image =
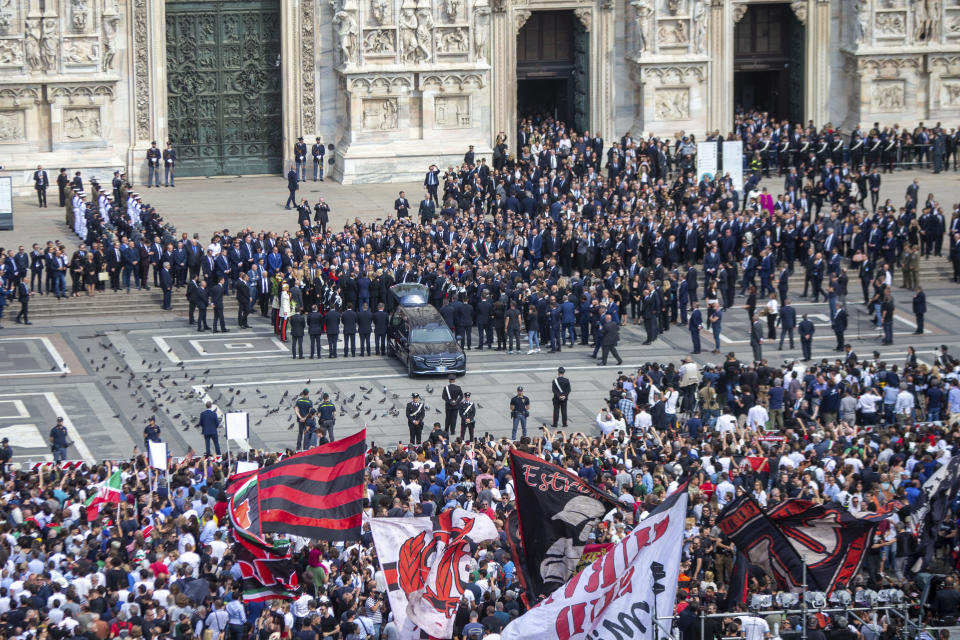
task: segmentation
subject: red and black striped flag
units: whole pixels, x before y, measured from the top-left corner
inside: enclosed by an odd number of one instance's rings
[[[241,481],[227,483],[230,494],[230,516],[235,528],[260,539],[264,534],[279,533],[329,540],[359,540],[362,516],[362,502],[364,495],[365,429],[352,436],[314,448],[252,473]]]

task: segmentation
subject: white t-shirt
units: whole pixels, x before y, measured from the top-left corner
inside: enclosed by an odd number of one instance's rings
[[[764,640],[765,636],[771,632],[768,623],[763,618],[745,615],[738,617],[745,635],[746,640]]]

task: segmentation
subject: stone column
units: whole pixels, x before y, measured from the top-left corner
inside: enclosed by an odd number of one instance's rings
[[[134,84],[130,105],[131,109],[131,133],[130,148],[127,155],[128,177],[133,183],[146,181],[147,173],[145,153],[154,139],[162,149],[168,133],[167,116],[166,28],[165,2],[157,0],[131,0],[132,8],[128,10],[133,19],[129,20],[131,32],[129,53]]]
[[[743,16],[743,12],[737,13],[729,0],[712,0],[711,5],[708,37],[709,41],[710,63],[708,78],[709,83],[707,113],[707,128],[711,131],[718,128],[724,136],[731,128],[733,121],[733,86],[734,60],[733,43],[735,22]]]
[[[515,118],[516,88],[516,64],[515,59],[516,33],[512,16],[505,2],[494,2],[491,20],[491,60],[493,80],[491,84],[492,116],[491,139],[490,144],[494,143],[499,132],[507,132],[510,145],[515,142],[512,138],[516,135],[515,128],[511,130],[510,124],[511,118]]]
[[[593,12],[595,18],[593,28],[590,34],[590,78],[591,100],[590,111],[591,131],[597,132],[606,139],[612,139],[616,134],[614,127],[614,101],[613,93],[615,64],[614,60],[616,29],[614,4],[613,0],[601,0],[599,8]]]
[[[830,47],[831,37],[830,0],[808,0],[805,40],[804,75],[804,116],[806,120],[811,120],[819,126],[829,120],[829,104],[831,72]]]
[[[293,147],[298,137],[303,136],[302,116],[303,112],[302,103],[301,62],[300,58],[302,34],[300,2],[310,2],[314,0],[281,0],[281,72],[283,152],[282,150],[283,164],[282,173],[285,174],[289,166],[294,162]],[[308,142],[304,136],[309,148],[313,141]]]

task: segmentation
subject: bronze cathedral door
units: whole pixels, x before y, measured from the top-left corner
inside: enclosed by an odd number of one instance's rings
[[[281,29],[279,0],[166,0],[166,34],[169,137],[177,151],[178,175],[193,176],[281,173],[282,167],[280,36]]]

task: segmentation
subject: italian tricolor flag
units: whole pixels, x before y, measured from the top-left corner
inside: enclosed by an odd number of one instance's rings
[[[121,490],[122,486],[122,476],[119,470],[113,473],[106,481],[97,485],[97,493],[89,498],[85,503],[87,511],[87,521],[91,522],[97,519],[101,505],[113,503],[114,504],[121,502],[122,496]]]

